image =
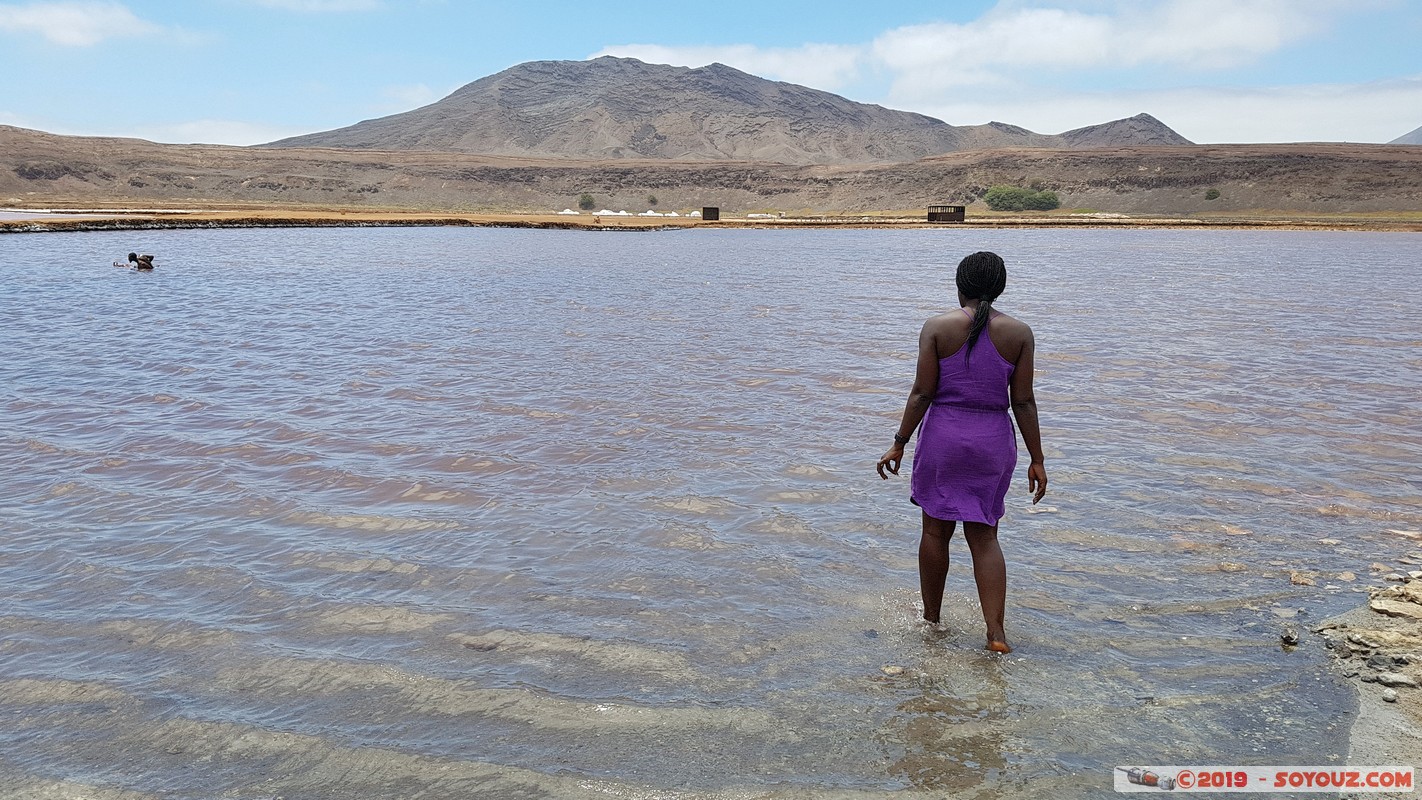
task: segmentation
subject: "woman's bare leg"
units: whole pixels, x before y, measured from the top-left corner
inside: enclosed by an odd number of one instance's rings
[[[949,542],[955,528],[955,522],[940,520],[923,513],[923,531],[918,553],[921,589],[923,604],[923,619],[933,623],[939,623],[946,578],[949,567]]]
[[[973,570],[987,631],[988,649],[1003,652],[1012,651],[1006,641],[1004,621],[1007,579],[1005,561],[997,540],[997,527],[975,522],[964,522],[964,532],[973,560]]]

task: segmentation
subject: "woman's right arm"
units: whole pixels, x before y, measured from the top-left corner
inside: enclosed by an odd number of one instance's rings
[[[1010,402],[1016,422],[1031,457],[1031,462],[1028,469],[1029,491],[1033,492],[1033,504],[1039,502],[1046,493],[1047,479],[1041,442],[1037,408],[1033,389],[1035,341],[1031,330],[1024,325],[1026,335],[1016,362],[1010,386]]]
[[[878,462],[877,468],[881,478],[887,479],[886,469],[891,473],[897,475],[902,458],[904,445],[918,427],[936,395],[939,378],[939,365],[933,320],[929,320],[923,327],[920,334],[915,379],[904,410],[894,444]]]

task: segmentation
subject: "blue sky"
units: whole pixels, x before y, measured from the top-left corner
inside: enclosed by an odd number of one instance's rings
[[[521,3],[429,0],[0,0],[0,123],[66,134],[134,136],[158,141],[248,144],[346,125],[431,103],[466,83],[524,61],[618,55],[691,67],[717,61],[760,75],[832,91],[858,101],[929,114],[956,125],[1000,120],[1049,134],[1147,111],[1196,142],[1389,141],[1422,125],[1422,2],[1411,0],[1023,0],[912,3],[668,0]]]

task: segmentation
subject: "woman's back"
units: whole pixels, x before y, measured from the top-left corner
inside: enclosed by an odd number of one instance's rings
[[[1004,360],[1012,364],[1017,363],[1025,345],[1032,340],[1031,330],[1026,324],[1004,313],[994,312],[973,348],[974,355],[990,340],[991,346]],[[967,343],[971,327],[973,309],[965,307],[930,318],[925,326],[932,339],[940,360],[955,353]]]
[[[952,406],[972,410],[1006,412],[1009,408],[1009,386],[1015,367],[1000,351],[992,335],[992,320],[970,349],[964,332],[962,343],[949,355],[940,358],[938,387],[933,400],[934,405]]]

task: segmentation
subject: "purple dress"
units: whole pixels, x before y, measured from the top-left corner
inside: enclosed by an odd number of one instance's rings
[[[1004,500],[1017,462],[1016,432],[1010,416],[1009,383],[1015,367],[998,353],[985,328],[968,356],[966,344],[953,354],[939,360],[938,390],[921,426],[912,464],[912,501],[937,520],[969,521],[995,525],[1004,513]]]

